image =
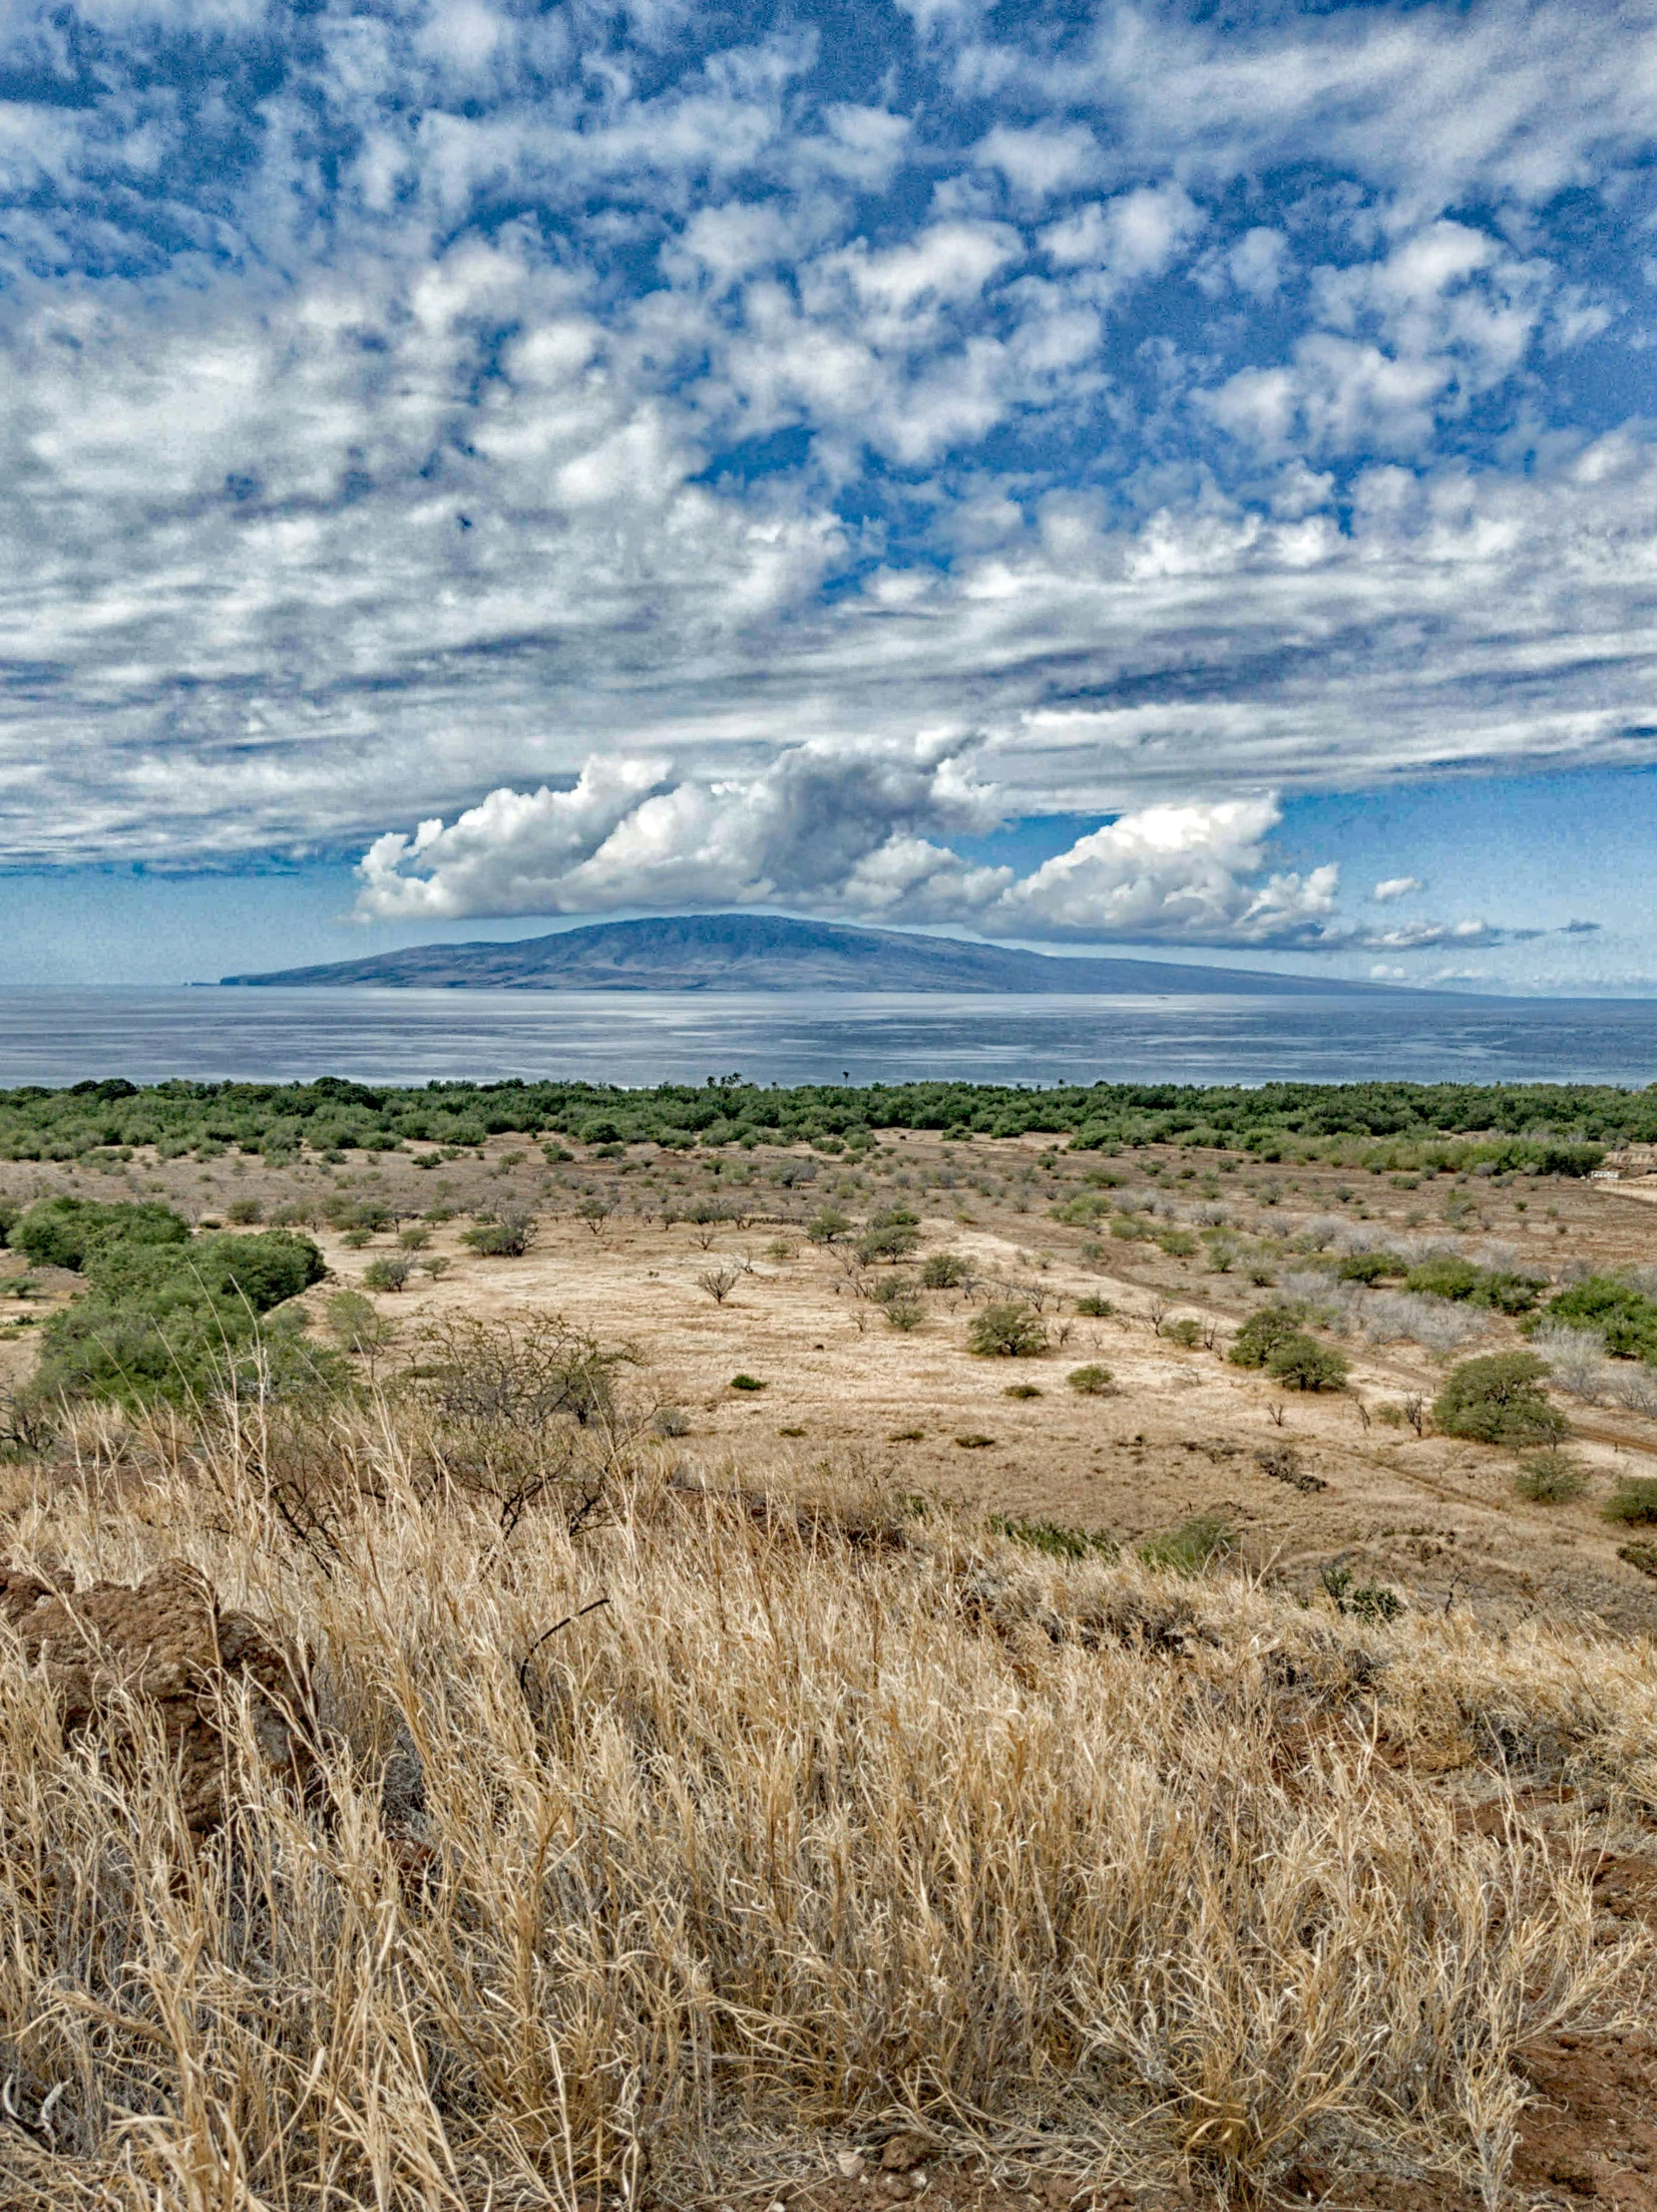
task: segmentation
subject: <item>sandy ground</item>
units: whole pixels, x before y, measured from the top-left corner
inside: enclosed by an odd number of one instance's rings
[[[97,1196],[166,1195],[197,1220],[219,1220],[234,1201],[302,1208],[333,1273],[308,1301],[316,1308],[398,1247],[396,1227],[356,1250],[319,1218],[332,1198],[381,1202],[449,1268],[376,1299],[411,1354],[424,1323],[457,1313],[499,1317],[551,1310],[639,1355],[630,1383],[642,1402],[680,1411],[684,1462],[695,1472],[783,1482],[828,1459],[896,1486],[1138,1541],[1204,1513],[1226,1519],[1250,1564],[1300,1585],[1334,1561],[1431,1604],[1596,1617],[1622,1632],[1657,1633],[1657,1584],[1616,1557],[1625,1537],[1598,1510],[1620,1474],[1657,1474],[1657,1422],[1602,1408],[1569,1407],[1590,1487],[1576,1503],[1538,1507],[1514,1495],[1510,1453],[1415,1432],[1396,1412],[1414,1396],[1431,1399],[1453,1358],[1522,1341],[1505,1319],[1448,1358],[1404,1342],[1373,1348],[1351,1341],[1352,1387],[1337,1395],[1290,1394],[1222,1357],[1237,1322],[1276,1292],[1247,1274],[1265,1256],[1276,1280],[1307,1263],[1282,1247],[1319,1221],[1508,1257],[1550,1271],[1657,1261],[1657,1217],[1632,1186],[1515,1179],[1393,1178],[1146,1149],[1103,1161],[1030,1139],[955,1145],[915,1134],[885,1138],[863,1161],[760,1152],[719,1162],[636,1147],[624,1160],[585,1156],[550,1166],[525,1140],[504,1140],[425,1172],[403,1154],[270,1171],[258,1160],[132,1162],[124,1177],[12,1168],[13,1196],[66,1187]],[[857,1220],[896,1204],[920,1216],[918,1255],[957,1253],[976,1277],[974,1292],[928,1291],[922,1325],[900,1333],[869,1294],[891,1268],[859,1268],[850,1238],[818,1246],[802,1228],[826,1204]],[[1110,1199],[1151,1199],[1158,1226],[1197,1235],[1221,1212],[1242,1257],[1223,1275],[1201,1253],[1180,1257],[1051,1218],[1100,1169],[1123,1180]],[[1012,1289],[1040,1303],[1052,1343],[1036,1359],[983,1359],[965,1349],[968,1324],[985,1297]],[[30,1297],[0,1299],[0,1384],[27,1371],[34,1325],[75,1284],[38,1272]],[[460,1240],[474,1213],[512,1198],[535,1206],[539,1231],[523,1259],[476,1258]],[[1110,1368],[1113,1395],[1078,1396],[1065,1376],[1092,1361]],[[1164,1331],[1187,1315],[1213,1337],[1212,1348],[1181,1348]],[[1288,1443],[1299,1454],[1298,1485],[1259,1464]],[[721,1303],[698,1281],[722,1269],[736,1280]],[[662,1217],[699,1209],[735,1217],[699,1224]],[[1109,1300],[1109,1316],[1077,1315],[1079,1297]],[[758,1392],[730,1387],[739,1372],[765,1384]]]

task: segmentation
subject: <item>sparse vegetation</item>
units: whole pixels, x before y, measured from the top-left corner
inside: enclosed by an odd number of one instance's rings
[[[1341,1564],[1325,1566],[1320,1578],[1324,1591],[1330,1598],[1339,1614],[1352,1616],[1369,1625],[1390,1623],[1397,1620],[1404,1611],[1403,1601],[1395,1590],[1385,1585],[1357,1585],[1352,1570]]]
[[[0,2012],[8,2051],[0,2194],[53,2212],[222,2197],[303,2212],[374,2202],[388,2212],[775,2200],[806,2143],[879,2142],[901,2114],[956,2152],[1139,2200],[1257,2206],[1300,2194],[1296,2165],[1341,2202],[1378,2202],[1365,2176],[1496,2202],[1534,2039],[1645,2002],[1646,1931],[1594,1909],[1587,1873],[1652,1763],[1657,1694],[1623,1629],[1654,1603],[1657,1528],[1506,1511],[1507,1490],[1562,1504],[1576,1461],[1547,1437],[1482,1461],[1428,1426],[1421,1356],[1477,1331],[1510,1358],[1514,1324],[1473,1290],[1389,1288],[1444,1252],[1390,1198],[1388,1158],[1438,1219],[1432,1149],[1462,1160],[1482,1242],[1454,1277],[1522,1277],[1551,1194],[1570,1221],[1569,1270],[1595,1265],[1637,1322],[1639,1208],[1554,1185],[1518,1228],[1508,1177],[1542,1173],[1535,1149],[1602,1140],[1557,1097],[1513,1130],[1426,1131],[1406,1086],[1254,1099],[1222,1133],[1200,1092],[813,1091],[810,1158],[800,1095],[732,1083],[645,1094],[534,1085],[375,1094],[317,1125],[389,1142],[312,1144],[293,1115],[254,1154],[234,1132],[229,1094],[181,1106],[225,1134],[154,1159],[128,1145],[14,1168],[6,1231],[75,1174],[122,1202],[85,1219],[78,1276],[15,1252],[3,1334],[15,1388],[31,1341],[163,1266],[225,1262],[245,1339],[204,1355],[194,1391],[0,1402],[0,1514],[20,1565],[125,1580],[180,1555],[304,1652],[319,1769],[291,1796],[232,1710],[235,1821],[189,1842],[164,1744],[54,1704],[48,1684],[1,1652],[0,1888],[15,1941]],[[1547,1313],[1532,1346],[1579,1359],[1600,1440],[1635,1445],[1656,1366],[1607,1352],[1599,1318]],[[341,1278],[247,1315],[241,1281],[267,1234],[316,1223]],[[1285,1343],[1327,1359],[1394,1332],[1387,1401],[1297,1393]],[[1245,1331],[1249,1273],[1282,1282],[1253,1349],[1269,1391],[1167,1349]],[[979,1365],[958,1355],[987,1298],[1026,1316],[1056,1361]],[[1559,1635],[1503,1582],[1545,1554],[1559,1591],[1606,1622]],[[527,1266],[501,1267],[456,1237],[517,1206],[543,1225]],[[972,1256],[857,1248],[970,1213]],[[1540,1795],[1506,1843],[1468,1832],[1452,1811],[1511,1807],[1510,1788]],[[875,1124],[947,1095],[961,1122],[883,1146]],[[1080,1154],[1018,1133],[1074,1101]],[[1130,1282],[1116,1326],[1085,1287],[1114,1258]],[[691,1286],[715,1262],[749,1283],[723,1313]],[[1184,1275],[1176,1239],[1196,1230],[1230,1270]],[[363,1295],[386,1264],[415,1267],[420,1295]],[[246,1198],[271,1227],[190,1233]],[[638,1328],[648,1373],[594,1330]],[[1113,1201],[1134,1207],[1131,1242],[1102,1244]],[[549,1285],[591,1328],[524,1304]],[[1019,1128],[968,1135],[986,1100]],[[122,1228],[154,1201],[155,1252]],[[808,1241],[813,1208],[846,1226]]]

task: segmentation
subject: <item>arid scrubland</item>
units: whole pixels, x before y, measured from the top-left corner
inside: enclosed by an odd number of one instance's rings
[[[1148,1153],[1098,1162],[1021,1140],[959,1148],[911,1137],[851,1159],[759,1164],[487,1147],[434,1173],[392,1156],[346,1172],[136,1160],[117,1177],[9,1169],[12,1197],[164,1198],[210,1222],[297,1213],[333,1271],[301,1302],[345,1374],[278,1400],[38,1409],[16,1429],[2,1483],[8,1648],[0,1671],[0,2202],[223,2212],[255,2208],[703,2205],[1081,2202],[1657,2205],[1649,2022],[1657,1903],[1657,1691],[1639,1526],[1603,1516],[1656,1463],[1630,1360],[1578,1327],[1576,1379],[1541,1392],[1573,1430],[1561,1447],[1438,1434],[1431,1409],[1458,1362],[1527,1346],[1504,1283],[1635,1280],[1657,1219],[1630,1197],[1549,1179],[1433,1182]],[[1227,1358],[1249,1316],[1276,1309],[1350,1368],[1345,1388],[1311,1389]],[[196,1647],[124,1641],[110,1586],[158,1575]],[[1365,1256],[1478,1272],[1458,1296],[1342,1269]],[[1025,1348],[973,1354],[968,1331],[998,1304],[1036,1319]],[[1551,1503],[1518,1487],[1524,1460],[1553,1449],[1581,1478]],[[79,1282],[36,1267],[15,1314],[60,1310]],[[5,1347],[25,1398],[35,1319]],[[394,1258],[402,1287],[364,1288]]]

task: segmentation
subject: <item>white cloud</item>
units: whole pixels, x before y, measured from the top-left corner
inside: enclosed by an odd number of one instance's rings
[[[1164,274],[1198,234],[1207,218],[1178,184],[1138,187],[1108,200],[1091,202],[1042,231],[1040,243],[1048,258],[1059,268],[1095,271],[1094,294],[1105,296],[1137,282]]]
[[[1657,7],[1638,1],[1265,13],[1219,30],[1178,9],[1033,10],[1000,42],[986,6],[914,0],[882,49],[819,58],[813,34],[727,36],[687,4],[533,16],[489,1],[305,14],[94,0],[99,72],[88,78],[61,12],[16,10],[10,28],[55,98],[3,104],[0,508],[0,859],[204,861],[374,840],[365,897],[406,918],[551,901],[769,899],[1016,933],[1142,929],[1180,941],[1355,942],[1326,870],[1273,871],[1258,797],[1399,775],[1648,759],[1657,455],[1643,423],[1613,424],[1617,373],[1563,383],[1555,349],[1630,341],[1657,127]],[[1117,818],[1023,879],[975,866],[955,850],[984,812]],[[428,847],[380,840],[385,824],[438,821]],[[1207,297],[1149,287],[1189,268]]]
[[[1337,867],[1268,875],[1263,841],[1280,816],[1272,798],[1155,806],[1122,816],[1020,879],[1010,867],[973,864],[939,841],[937,833],[994,826],[1000,795],[976,780],[972,746],[940,737],[898,754],[797,747],[757,774],[663,784],[662,763],[588,764],[573,790],[497,791],[446,827],[437,820],[377,839],[360,862],[360,919],[403,920],[773,904],[865,921],[968,923],[987,935],[1264,945],[1320,942],[1334,933]]]
[[[1376,902],[1385,903],[1407,896],[1424,888],[1421,880],[1411,876],[1404,876],[1377,881],[1371,895]]]
[[[1101,161],[1097,144],[1085,126],[1041,126],[1023,129],[999,123],[976,148],[976,160],[981,167],[997,170],[1021,197],[1038,203],[1061,191],[1089,183],[1098,173]]]
[[[1648,0],[1614,0],[1587,10],[1569,0],[1476,0],[1468,7],[1303,13],[1268,9],[1254,26],[1230,16],[1197,24],[1176,9],[1101,8],[1083,33],[1065,44],[992,40],[965,10],[950,25],[962,42],[956,80],[963,91],[1096,108],[1122,161],[1174,168],[1184,181],[1225,180],[1300,162],[1355,176],[1433,214],[1472,195],[1537,205],[1569,185],[1588,185],[1649,144],[1657,128],[1657,67],[1651,52],[1657,13]]]
[[[1287,237],[1281,230],[1268,226],[1253,226],[1231,248],[1226,258],[1230,274],[1237,288],[1255,299],[1268,300],[1275,296],[1283,284],[1290,255]]]

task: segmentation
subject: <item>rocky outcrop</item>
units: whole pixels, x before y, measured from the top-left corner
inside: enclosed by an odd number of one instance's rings
[[[258,1756],[268,1771],[302,1788],[313,1766],[302,1666],[252,1616],[220,1607],[207,1579],[187,1563],[170,1560],[134,1586],[100,1582],[78,1593],[0,1563],[0,1612],[20,1636],[26,1660],[42,1669],[59,1698],[69,1731],[112,1716],[119,1727],[119,1702],[127,1696],[157,1713],[177,1764],[188,1826],[200,1834],[223,1820],[232,1773],[220,1720],[225,1703],[245,1694]]]

